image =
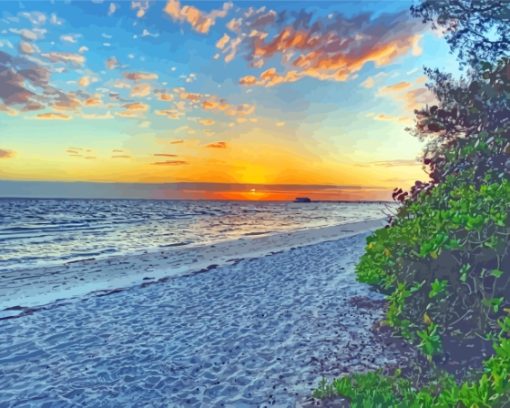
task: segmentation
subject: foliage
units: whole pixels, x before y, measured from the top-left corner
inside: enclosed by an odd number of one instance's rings
[[[429,87],[436,97],[438,104],[416,111],[415,136],[429,140],[422,158],[431,180],[416,182],[409,192],[395,188],[393,198],[402,204],[388,226],[375,232],[367,241],[366,251],[357,267],[358,280],[377,286],[389,296],[385,323],[419,348],[429,361],[434,375],[425,381],[399,371],[389,376],[377,372],[349,375],[331,382],[323,381],[313,395],[320,398],[342,396],[352,407],[505,407],[510,405],[510,172],[510,2],[494,0],[422,0],[421,4],[412,7],[412,13],[442,30],[452,50],[469,69],[464,78],[455,81],[452,75],[428,69]],[[443,369],[449,359],[466,371],[473,367],[477,376],[468,380],[458,371],[448,375]],[[483,359],[483,368],[476,365]]]
[[[425,70],[431,81],[428,86],[437,98],[438,104],[418,110],[416,114],[417,119],[414,134],[423,139],[427,138],[429,141],[423,156],[423,163],[428,167],[432,185],[443,181],[448,175],[468,174],[473,181],[482,180],[485,175],[489,174],[495,179],[501,179],[510,175],[510,58],[504,58],[495,64],[484,63],[478,71],[470,73],[467,79],[455,80],[450,75],[434,70]],[[414,199],[417,193],[429,185],[418,181],[411,194]]]
[[[477,187],[472,184],[451,176],[428,194],[421,195],[414,201],[408,201],[400,210],[398,216],[391,227],[376,231],[367,241],[366,251],[356,268],[359,280],[375,285],[389,293],[389,306],[387,314],[387,322],[409,340],[421,339],[422,347],[432,356],[440,352],[440,342],[432,339],[440,333],[462,339],[484,338],[488,332],[497,328],[496,320],[505,313],[504,308],[510,306],[510,253],[508,239],[510,232],[509,222],[510,182],[506,179],[497,183],[483,184]]]
[[[393,375],[386,376],[379,372],[372,372],[347,376],[334,380],[330,383],[322,381],[319,387],[314,392],[314,397],[322,399],[326,398],[341,397],[347,400],[352,408],[384,408],[388,407],[397,408],[437,408],[466,407],[505,407],[510,405],[510,346],[510,318],[506,317],[498,322],[501,329],[494,346],[495,354],[484,363],[485,370],[478,380],[467,381],[459,385],[452,376],[444,374],[439,376],[423,387],[417,388],[397,370]]]
[[[510,2],[506,0],[424,0],[418,5],[411,7],[412,15],[421,18],[424,23],[432,22],[433,27],[442,31],[453,52],[457,52],[460,60],[474,65],[482,61],[493,61],[503,54],[510,52]]]

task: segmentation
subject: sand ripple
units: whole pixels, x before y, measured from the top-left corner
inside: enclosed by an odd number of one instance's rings
[[[349,302],[356,296],[381,299],[366,286],[355,282],[353,269],[364,245],[364,235],[305,247],[212,269],[204,273],[179,277],[159,283],[135,287],[105,296],[94,296],[68,301],[20,318],[0,321],[0,407],[257,407],[268,406],[291,407],[308,395],[322,375],[331,376],[361,369],[372,369],[396,360],[396,351],[386,348],[375,339],[370,329],[382,312],[378,309],[353,307]]]

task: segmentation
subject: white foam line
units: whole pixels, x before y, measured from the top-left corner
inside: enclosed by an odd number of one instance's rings
[[[155,252],[133,255],[121,255],[95,260],[86,260],[58,266],[23,269],[1,273],[2,284],[0,288],[0,310],[16,306],[33,307],[48,304],[58,300],[83,296],[96,291],[126,288],[146,282],[168,277],[173,277],[199,271],[212,265],[223,265],[239,259],[262,257],[272,253],[347,237],[370,231],[385,225],[383,220],[379,219],[333,226],[313,228],[264,236],[253,236],[211,244],[188,247],[174,247]]]

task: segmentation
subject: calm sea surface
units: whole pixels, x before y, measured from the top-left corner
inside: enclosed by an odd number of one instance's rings
[[[383,217],[387,204],[377,203],[312,203],[302,204],[274,202],[165,201],[155,200],[82,200],[32,199],[0,199],[0,270],[30,267],[66,262],[94,257],[104,257],[109,255],[134,253],[175,246],[211,243],[246,236],[254,236],[321,226],[335,225]]]

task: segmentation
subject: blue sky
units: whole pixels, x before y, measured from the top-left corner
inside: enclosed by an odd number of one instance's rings
[[[413,124],[413,109],[434,101],[424,86],[423,66],[435,67],[451,72],[458,67],[443,38],[409,15],[410,2],[400,1],[255,2],[99,1],[3,2],[0,12],[0,72],[6,79],[0,89],[0,180],[28,180],[157,183],[192,182],[267,184],[321,184],[381,188],[376,198],[382,198],[395,184],[404,186],[425,175],[416,160],[422,145],[403,129]],[[259,199],[274,199],[270,194]]]

